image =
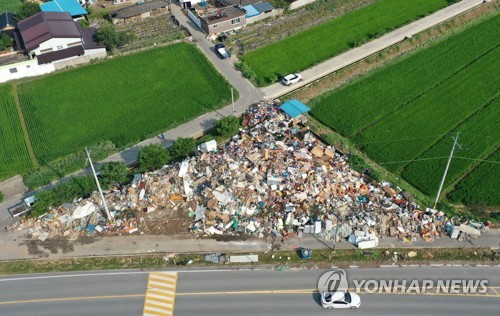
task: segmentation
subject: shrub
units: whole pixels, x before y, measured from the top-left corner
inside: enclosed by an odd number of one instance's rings
[[[128,43],[134,39],[134,35],[130,31],[122,32],[118,32],[113,24],[107,23],[98,30],[96,34],[99,43],[106,46],[107,50],[112,52],[116,47],[120,47]]]
[[[139,154],[138,159],[139,167],[139,171],[155,170],[160,168],[164,165],[168,164],[171,160],[171,158],[168,151],[159,144],[153,144],[144,147]]]
[[[195,150],[196,146],[196,141],[192,138],[178,138],[174,143],[169,150],[171,155],[174,159],[184,158],[190,154]]]
[[[18,21],[25,19],[41,11],[39,4],[35,2],[31,2],[27,1],[22,3],[20,7],[16,13],[16,17]]]
[[[73,199],[87,196],[97,189],[95,181],[92,176],[73,177],[67,182],[58,185],[52,189],[38,192],[35,196],[36,197],[36,201],[30,212],[30,217],[37,217],[48,212],[51,206],[59,206],[64,203],[71,202]]]
[[[128,183],[131,179],[131,173],[125,163],[121,162],[107,162],[102,166],[101,171],[99,177],[102,188],[107,189],[111,188],[115,185],[120,185]]]
[[[239,132],[240,124],[240,119],[234,116],[228,116],[223,118],[216,123],[215,131],[220,135],[223,136],[232,136],[238,133]]]
[[[3,192],[0,191],[0,203],[3,202],[4,196]]]

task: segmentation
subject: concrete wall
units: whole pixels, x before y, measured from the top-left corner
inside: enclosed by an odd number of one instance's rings
[[[188,17],[201,29],[202,29],[201,22],[201,21],[194,13],[193,14],[191,10],[187,10],[188,12]]]
[[[298,0],[290,4],[290,10],[294,10],[304,6],[311,3],[315,2],[317,0]]]
[[[30,60],[10,65],[0,66],[0,82],[6,82],[11,80],[18,79],[26,77],[31,77],[46,74],[55,71],[55,68],[53,64],[48,64],[38,65],[37,59],[32,59],[34,60]],[[15,71],[13,74],[11,70]]]
[[[282,14],[284,10],[282,9],[275,9],[270,12],[266,13],[263,13],[259,15],[248,18],[246,18],[246,23],[247,25],[250,24],[260,21],[269,17],[274,17]]]
[[[81,46],[82,40],[81,42],[81,38],[53,38],[51,39],[46,41],[40,44],[40,46],[32,51],[28,52],[30,57],[34,52],[37,56],[39,55],[50,52],[65,49],[69,47],[72,47],[74,45],[68,46],[68,44],[78,42]],[[46,49],[52,49],[51,51],[47,51],[41,52]]]

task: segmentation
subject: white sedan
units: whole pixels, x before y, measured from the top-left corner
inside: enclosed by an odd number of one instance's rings
[[[302,78],[300,74],[289,74],[282,79],[282,83],[287,86],[291,85],[292,84],[296,83],[302,80]]]
[[[329,309],[344,309],[348,308],[353,309],[360,307],[360,296],[354,293],[344,292],[333,292],[335,293],[327,292],[323,292],[321,295],[321,302],[323,307]]]

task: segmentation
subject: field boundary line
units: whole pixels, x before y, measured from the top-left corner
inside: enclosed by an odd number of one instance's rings
[[[460,68],[449,76],[438,82],[421,93],[397,106],[391,113],[391,115],[400,111],[410,104],[425,96],[456,76],[460,74],[464,71],[469,67],[477,62],[481,59],[497,49],[499,45],[499,43],[484,52]],[[349,137],[353,138],[361,134],[368,129],[373,126],[377,124],[388,117],[387,115],[383,115],[356,131]],[[427,49],[431,49],[432,46],[428,47],[425,47],[415,52],[417,54],[422,51]],[[409,55],[407,58],[411,57],[413,55]],[[405,164],[402,168],[407,166]],[[488,101],[486,104],[490,103]],[[473,115],[477,114],[475,112]],[[437,45],[437,43],[433,45]]]
[[[39,167],[39,163],[35,155],[31,142],[22,110],[19,98],[16,84],[11,84],[12,90],[13,95],[21,126],[24,136],[24,138],[27,148],[30,159],[32,161],[34,168]]]

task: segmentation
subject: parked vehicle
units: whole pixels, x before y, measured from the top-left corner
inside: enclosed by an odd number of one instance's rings
[[[287,86],[289,86],[292,84],[296,83],[303,80],[300,74],[289,74],[282,79],[282,83]]]
[[[225,49],[225,45],[223,43],[219,43],[215,45],[215,49],[218,54],[222,59],[226,59],[230,57],[228,53],[227,53]]]
[[[321,295],[321,303],[324,308],[331,309],[348,309],[346,308],[354,309],[360,307],[360,298],[358,294],[347,292],[323,292]]]

